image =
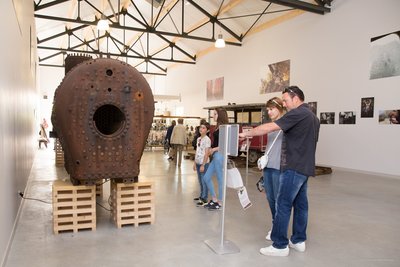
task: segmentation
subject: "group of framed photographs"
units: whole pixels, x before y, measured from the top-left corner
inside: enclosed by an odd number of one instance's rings
[[[370,80],[396,76],[400,76],[400,31],[396,31],[371,38],[370,48]],[[400,108],[396,109],[388,110],[379,110],[378,123],[381,124],[396,124],[400,125]],[[374,97],[366,97],[361,99],[360,118],[374,118]],[[338,113],[338,124],[356,124],[356,111],[344,111]],[[320,124],[335,124],[335,112],[320,112]],[[308,104],[313,112],[317,115],[317,102],[309,102]]]
[[[379,113],[379,119],[378,117],[379,124],[400,124],[400,109],[396,110],[380,110]],[[361,99],[360,118],[374,118],[374,97],[366,97]],[[344,112],[339,112],[338,117],[338,124],[356,124],[356,111],[342,111]],[[320,124],[335,124],[336,120],[335,116],[335,112],[320,112]],[[308,102],[309,107],[316,116],[317,114],[317,102]]]

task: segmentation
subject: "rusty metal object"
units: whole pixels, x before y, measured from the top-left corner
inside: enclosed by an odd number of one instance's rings
[[[154,99],[150,88],[146,80],[138,71],[128,64],[117,60],[105,58],[85,61],[69,71],[55,92],[52,120],[54,128],[57,133],[64,151],[65,167],[70,176],[71,180],[74,184],[92,184],[101,179],[117,179],[124,182],[130,182],[137,181],[140,170],[140,162],[148,135],[150,130],[154,114]]]
[[[79,64],[87,60],[92,60],[92,58],[90,55],[84,54],[69,54],[65,59],[65,75],[74,67]]]

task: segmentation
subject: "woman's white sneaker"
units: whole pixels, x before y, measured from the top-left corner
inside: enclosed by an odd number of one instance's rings
[[[271,245],[272,246],[265,247],[260,249],[260,253],[267,256],[288,256],[289,254],[289,247],[284,248],[282,249],[278,249],[274,247]]]
[[[290,241],[292,240],[289,240],[289,247],[295,249],[297,251],[301,252],[305,252],[306,248],[305,242],[301,242],[294,244]]]

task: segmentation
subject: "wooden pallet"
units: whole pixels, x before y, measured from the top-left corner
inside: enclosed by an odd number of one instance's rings
[[[117,183],[113,181],[111,184],[111,215],[115,224],[119,229],[123,226],[130,225],[138,226],[142,224],[153,224],[155,216],[154,193],[154,186],[152,182],[124,183]]]
[[[64,152],[58,138],[56,139],[55,140],[55,165],[58,166],[64,166]]]
[[[75,233],[81,230],[96,230],[96,198],[95,187],[94,185],[90,186],[83,185],[75,186],[68,181],[62,181],[58,180],[53,183],[52,197],[53,201],[53,227],[55,235],[65,231],[72,231]]]
[[[103,195],[103,180],[98,181],[100,182],[96,182],[96,197],[102,197]]]

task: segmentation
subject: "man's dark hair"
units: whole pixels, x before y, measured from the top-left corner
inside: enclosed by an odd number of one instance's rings
[[[284,89],[282,93],[288,93],[291,97],[292,99],[296,94],[302,102],[303,101],[305,100],[305,99],[303,91],[297,86],[289,86]]]

